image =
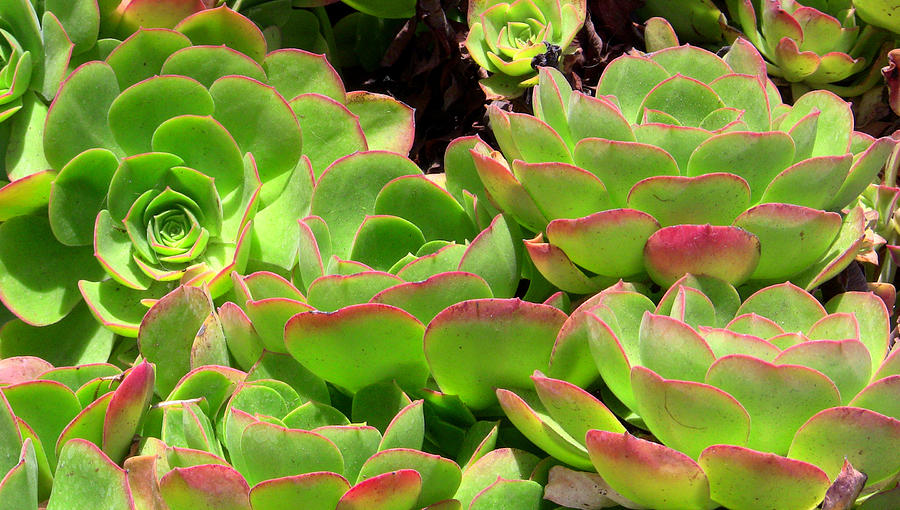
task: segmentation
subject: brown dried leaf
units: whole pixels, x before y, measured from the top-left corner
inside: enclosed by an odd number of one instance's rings
[[[560,466],[554,466],[549,473],[549,480],[545,488],[544,499],[551,501],[565,507],[586,510],[593,510],[618,506],[631,509],[641,509],[645,508],[629,500],[615,491],[596,473],[576,471]]]
[[[845,459],[841,472],[827,491],[822,506],[822,510],[849,510],[853,505],[864,486],[868,476],[854,469],[850,463]]]

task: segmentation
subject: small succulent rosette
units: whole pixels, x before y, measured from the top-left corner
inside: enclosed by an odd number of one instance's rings
[[[3,329],[3,354],[37,354],[64,364],[106,361],[116,334],[134,337],[148,305],[182,283],[207,287],[214,298],[231,289],[230,272],[264,268],[287,276],[296,263],[300,236],[296,221],[308,214],[315,180],[332,162],[350,154],[388,154],[402,160],[412,144],[412,109],[388,97],[364,92],[346,92],[335,71],[322,56],[298,50],[279,50],[269,53],[261,31],[246,18],[225,7],[205,10],[184,20],[176,29],[143,29],[113,48],[103,60],[84,63],[68,77],[47,113],[42,148],[50,169],[12,182],[0,191],[3,214],[0,294],[6,307],[19,318]],[[32,341],[48,325],[69,349],[54,348],[49,341]],[[97,329],[86,319],[92,314],[105,328]]]
[[[823,307],[813,296],[788,282],[764,288],[741,302],[736,289],[719,279],[686,275],[657,304],[622,283],[589,299],[570,317],[588,332],[577,349],[589,349],[605,387],[601,392],[608,407],[574,384],[537,373],[532,377],[537,395],[523,390],[496,390],[504,411],[521,432],[553,456],[574,467],[595,470],[614,491],[642,507],[660,509],[762,508],[811,509],[818,505],[846,462],[867,476],[861,497],[894,487],[900,464],[896,451],[900,443],[900,354],[889,351],[889,315],[881,299],[870,293],[847,292],[834,297]],[[557,341],[555,351],[568,348]]]
[[[492,75],[479,82],[489,98],[508,98],[521,96],[525,89],[537,83],[537,72],[533,62],[540,61],[540,65],[556,66],[584,22],[586,14],[585,0],[517,0],[510,2],[499,0],[469,0],[468,15],[469,32],[465,44],[474,61]]]
[[[532,262],[546,279],[564,291],[586,294],[596,292],[620,278],[651,279],[665,288],[686,273],[714,275],[736,285],[747,283],[757,285],[790,279],[808,290],[835,275],[857,255],[866,228],[861,208],[842,212],[879,174],[896,143],[890,138],[877,139],[854,131],[850,105],[829,91],[811,91],[792,105],[783,104],[775,87],[766,77],[763,59],[748,42],[738,39],[723,59],[705,50],[685,45],[645,55],[626,55],[610,63],[601,78],[595,97],[572,90],[557,70],[544,68],[534,92],[535,116],[489,108],[491,126],[501,151],[495,151],[481,141],[468,145],[471,163],[455,157],[447,167],[447,174],[513,218],[537,237],[525,243]]]
[[[875,18],[872,5],[885,2],[852,2],[848,0],[832,2],[800,2],[793,0],[766,0],[759,2],[748,0],[730,0],[728,4],[729,15],[741,28],[745,37],[752,42],[767,60],[769,73],[791,82],[803,82],[814,88],[829,88],[844,96],[856,96],[881,83],[877,71],[883,64],[883,45],[891,34],[880,28],[885,22],[869,23]]]

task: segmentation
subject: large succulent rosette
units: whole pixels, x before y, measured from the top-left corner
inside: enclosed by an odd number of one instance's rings
[[[502,153],[480,142],[471,148],[472,168],[459,163],[447,168],[448,175],[463,176],[468,190],[481,189],[471,174],[477,172],[484,196],[538,237],[525,243],[534,265],[551,283],[575,293],[593,293],[619,278],[648,278],[666,287],[687,272],[717,276],[735,285],[790,280],[811,289],[843,268],[855,257],[865,230],[861,209],[840,213],[877,177],[895,143],[887,138],[877,140],[854,131],[850,106],[829,91],[815,91],[803,96],[792,106],[783,104],[774,85],[765,76],[765,64],[749,43],[738,39],[724,59],[699,48],[687,46],[666,49],[649,55],[626,55],[610,63],[600,80],[596,97],[573,91],[556,70],[544,69],[534,93],[535,116],[490,108],[491,125]]]
[[[731,17],[742,29],[745,37],[752,42],[767,60],[769,73],[791,82],[804,82],[819,89],[829,84],[844,82],[832,89],[844,96],[855,96],[879,84],[878,69],[883,65],[880,51],[889,34],[875,25],[867,24],[873,16],[866,16],[867,23],[857,19],[857,12],[871,12],[871,7],[861,11],[856,4],[868,2],[852,2],[848,0],[823,2],[817,1],[800,2],[793,0],[729,0],[727,4]]]
[[[508,417],[530,439],[557,458],[580,469],[595,469],[614,491],[646,508],[759,508],[810,509],[817,506],[846,463],[867,476],[862,497],[894,486],[900,465],[895,449],[900,446],[899,355],[889,352],[889,315],[882,301],[872,293],[839,294],[823,307],[814,297],[789,282],[764,288],[741,302],[735,289],[721,280],[687,275],[668,291],[658,306],[626,285],[618,285],[588,300],[569,318],[588,334],[579,338],[584,344],[557,342],[553,352],[589,348],[606,388],[603,394],[609,408],[575,384],[534,374],[536,396],[521,390],[496,392]],[[627,433],[622,418],[653,436]]]
[[[517,0],[510,2],[499,0],[469,0],[468,15],[469,32],[466,41],[466,46],[474,61],[493,75],[479,82],[489,97],[517,97],[523,93],[524,89],[537,84],[537,72],[532,63],[535,58],[549,53],[552,60],[560,58],[561,52],[565,52],[584,22],[586,9],[585,0]],[[558,65],[552,63],[540,65]]]
[[[230,272],[253,268],[288,274],[296,262],[299,239],[296,221],[307,214],[314,180],[334,159],[365,149],[409,151],[412,110],[388,97],[364,93],[348,93],[324,57],[292,49],[267,53],[263,35],[249,20],[224,7],[204,11],[184,20],[176,29],[140,30],[110,52],[103,61],[87,62],[70,75],[51,105],[43,134],[44,153],[52,169],[11,183],[0,194],[5,199],[0,279],[0,294],[7,308],[20,318],[2,329],[3,355],[38,353],[58,362],[106,361],[115,333],[135,337],[146,305],[181,283],[207,287],[214,298],[231,288]],[[61,349],[44,340],[39,326],[50,326]],[[91,324],[91,314],[107,328]],[[310,137],[320,143],[302,143]],[[302,132],[298,117],[305,119]]]

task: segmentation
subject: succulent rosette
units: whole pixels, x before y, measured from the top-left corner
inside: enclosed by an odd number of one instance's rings
[[[854,131],[850,105],[828,91],[809,92],[791,106],[782,103],[774,85],[766,78],[764,61],[748,42],[738,39],[724,59],[691,45],[670,48],[647,55],[626,55],[610,63],[603,74],[595,97],[571,90],[559,72],[545,68],[534,92],[535,116],[489,108],[490,122],[501,152],[479,142],[470,146],[471,165],[455,161],[446,171],[469,190],[475,190],[538,237],[525,243],[534,265],[551,283],[566,291],[591,294],[621,278],[648,278],[665,287],[687,272],[717,276],[735,285],[791,280],[809,290],[837,273],[856,256],[865,230],[861,209],[840,214],[878,175],[895,144],[889,137],[877,140]]]
[[[668,291],[658,305],[622,284],[589,299],[573,315],[589,333],[583,349],[588,347],[608,392],[603,395],[610,408],[576,385],[536,373],[532,378],[537,392],[496,390],[505,413],[526,436],[560,460],[582,469],[595,469],[613,490],[637,504],[649,508],[815,508],[846,462],[867,476],[862,496],[891,488],[900,469],[900,459],[893,453],[900,442],[898,354],[889,352],[889,315],[881,299],[870,293],[844,292],[822,306],[814,297],[789,282],[764,288],[741,302],[735,289],[721,280],[687,275]],[[655,441],[630,435],[611,409],[636,427],[649,431]]]
[[[766,58],[770,74],[781,77],[790,82],[803,82],[815,88],[830,88],[844,96],[858,95],[879,84],[878,69],[882,66],[880,52],[889,34],[876,25],[869,24],[870,15],[857,20],[857,13],[870,13],[871,9],[860,10],[859,3],[848,0],[824,2],[815,1],[803,2],[792,0],[729,0],[727,4],[731,17],[741,28],[745,37],[752,42]]]
[[[56,362],[104,361],[114,340],[112,333],[135,337],[146,308],[140,301],[157,299],[181,283],[207,286],[214,298],[231,288],[230,272],[250,267],[288,274],[296,262],[299,237],[296,221],[307,214],[315,177],[336,158],[365,149],[409,151],[413,117],[410,108],[386,96],[357,92],[347,93],[332,67],[320,56],[297,50],[280,50],[266,54],[265,38],[249,20],[225,7],[206,10],[184,20],[176,29],[142,29],[113,49],[104,61],[87,62],[69,76],[50,108],[43,134],[45,156],[51,168],[37,184],[19,179],[3,189],[8,200],[1,235],[4,247],[0,293],[7,308],[20,318],[2,330],[4,355],[42,352]],[[58,330],[68,348],[55,351],[32,340],[44,325]],[[95,315],[106,330],[88,327],[85,312]],[[15,201],[23,196],[37,202],[26,211]],[[16,246],[35,246],[29,260]],[[49,215],[22,215],[42,208],[41,200]],[[303,144],[310,137],[323,143]],[[41,295],[37,288],[55,289]]]
[[[536,58],[543,55],[555,62],[566,52],[574,37],[583,24],[586,14],[585,0],[516,0],[512,2],[497,0],[469,0],[468,15],[469,32],[465,43],[472,58],[483,68],[493,75],[479,82],[489,97],[517,97],[523,93],[524,89],[537,84],[537,72],[532,63]],[[543,65],[558,65],[555,63],[544,63]]]

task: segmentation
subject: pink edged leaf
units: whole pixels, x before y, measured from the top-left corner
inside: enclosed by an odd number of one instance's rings
[[[425,422],[423,408],[423,400],[416,400],[403,408],[396,414],[384,430],[383,436],[378,446],[378,451],[399,448],[421,450],[423,445],[425,430]]]
[[[148,29],[136,31],[114,49],[105,60],[115,72],[120,88],[124,90],[130,86],[155,75],[164,74],[179,74],[161,72],[164,63],[169,56],[179,50],[190,46],[191,42],[186,36],[172,30],[164,29]]]
[[[66,444],[75,439],[81,439],[89,441],[99,448],[103,440],[103,428],[106,412],[114,394],[111,390],[84,407],[78,415],[63,429],[58,438],[55,447],[57,457],[61,460],[61,451]]]
[[[171,446],[166,449],[166,460],[170,468],[181,467],[181,468],[209,464],[229,465],[220,455],[213,454],[207,451],[188,448],[172,447]]]
[[[895,419],[900,420],[900,399],[896,398],[900,389],[900,375],[892,375],[875,381],[862,390],[850,401],[849,405],[871,410]]]
[[[787,204],[777,204],[771,203],[757,206],[748,210],[736,218],[733,225],[751,233],[759,239],[761,251],[759,262],[751,277],[756,280],[768,280],[788,278],[804,270],[818,260],[828,249],[837,236],[841,225],[840,214]]]
[[[510,480],[527,479],[538,464],[540,459],[526,451],[509,448],[501,448],[490,451],[473,463],[467,466],[463,473],[461,484],[453,498],[461,502],[464,508],[468,508],[473,499],[483,490],[500,478]]]
[[[216,464],[209,464],[182,468],[176,468],[166,474],[159,480],[160,492],[170,510],[250,510],[249,492],[250,488],[245,480],[237,471],[230,467]]]
[[[246,313],[258,335],[262,345],[266,349],[273,352],[282,353],[287,352],[284,343],[284,326],[290,318],[299,313],[306,312],[314,309],[311,305],[288,298],[266,298],[246,302]]]
[[[97,147],[111,148],[115,152],[119,150],[107,123],[107,114],[110,106],[120,91],[113,68],[102,62],[90,62],[77,68],[63,83],[59,92],[51,104],[44,129],[45,155],[52,168],[60,169],[70,160],[85,150]]]
[[[425,242],[425,238],[421,230],[411,222],[397,216],[383,215],[367,215],[354,236],[350,254],[350,259],[367,265],[377,270],[386,271],[390,269],[396,261],[408,254],[416,253]]]
[[[413,109],[389,96],[363,91],[347,92],[345,106],[355,115],[359,117],[359,123],[365,135],[366,141],[370,150],[382,150],[404,155],[409,153],[413,143],[415,123]]]
[[[158,27],[171,28],[190,15],[208,8],[208,2],[201,0],[195,0],[169,3],[166,8],[161,8],[159,2],[151,0],[133,0],[127,4],[123,4],[116,9],[116,14],[122,17],[117,27],[117,37],[126,37],[141,28],[154,28]]]
[[[159,300],[146,314],[142,320],[138,338],[138,345],[144,358],[157,365],[156,386],[159,394],[164,395],[169,394],[176,384],[190,369],[190,349],[200,328],[213,310],[211,300],[205,291],[197,287],[180,286]]]
[[[873,381],[893,375],[900,375],[900,349],[892,349],[879,366],[877,371],[872,378]]]
[[[439,184],[424,176],[406,176],[392,180],[381,190],[376,198],[375,213],[400,217],[406,219],[419,228],[427,241],[441,240],[452,241],[462,244],[474,238],[477,233],[472,221],[461,204]]]
[[[664,378],[686,381],[703,382],[706,372],[715,360],[713,352],[700,335],[692,328],[685,323],[667,316],[653,314],[648,312],[644,314],[641,323],[639,337],[639,363]]]
[[[563,430],[551,417],[547,416],[547,412],[539,402],[528,402],[521,396],[511,391],[497,388],[496,395],[504,414],[516,428],[533,443],[556,459],[580,469],[590,469],[591,465],[580,439],[571,436]]]
[[[562,138],[552,127],[536,117],[525,114],[509,112],[507,116],[513,138],[516,142],[520,157],[512,159],[521,159],[529,163],[555,162],[572,163],[572,155]]]
[[[618,100],[623,114],[629,122],[634,123],[638,121],[643,110],[641,104],[645,96],[658,84],[671,75],[659,64],[643,56],[627,55],[623,58],[614,60],[603,74],[596,92],[598,96],[614,95]]]
[[[0,481],[0,510],[38,510],[38,463],[33,442],[27,438],[22,445],[18,463],[6,472],[4,477]]]
[[[786,282],[764,288],[747,298],[738,310],[737,315],[754,313],[775,322],[783,331],[805,333],[819,320],[827,314],[824,307],[811,295],[790,282]]]
[[[181,115],[212,115],[215,106],[209,92],[202,84],[191,78],[171,75],[148,78],[122,91],[111,104],[108,117],[109,127],[122,150],[128,155],[132,155],[150,152],[153,133],[163,121]]]
[[[76,366],[62,367],[52,369],[47,371],[40,375],[40,379],[59,382],[73,391],[76,391],[89,381],[96,378],[113,376],[123,372],[117,367],[108,363],[91,363]]]
[[[761,199],[762,203],[787,203],[817,209],[831,209],[830,201],[839,190],[850,169],[852,157],[849,153],[837,156],[824,156],[805,159],[794,164],[777,175],[768,186]]]
[[[274,353],[265,350],[246,375],[247,381],[273,379],[289,385],[292,390],[296,392],[300,400],[309,400],[324,404],[330,404],[330,399],[326,383],[300,364],[288,354]]]
[[[835,384],[841,395],[841,402],[845,405],[867,385],[871,374],[871,358],[865,346],[857,340],[814,340],[795,345],[786,349],[773,360],[777,364],[791,364],[805,366],[815,369],[827,376]]]
[[[471,273],[461,272],[448,272],[435,275],[421,282],[408,282],[395,285],[375,294],[369,302],[391,305],[406,310],[424,324],[429,323],[440,311],[449,306],[466,300],[488,298],[493,297],[491,290],[483,278]]]
[[[347,479],[357,480],[359,472],[365,461],[377,452],[377,448],[381,438],[381,434],[375,427],[363,425],[329,425],[313,429],[311,432],[321,435],[331,441],[340,451],[342,455],[344,466],[341,474]]]
[[[0,391],[0,472],[5,472],[14,467],[17,463],[22,447],[23,438],[17,425],[17,418],[4,394]]]
[[[101,362],[109,359],[116,336],[113,329],[119,330],[116,323],[106,321],[103,315],[99,320],[95,310],[90,308],[93,304],[82,303],[78,305],[63,319],[49,326],[32,326],[20,320],[7,321],[0,330],[0,339],[4,356],[15,356],[22,354],[38,356],[56,365],[75,365]],[[113,288],[124,290],[124,288],[107,279]],[[78,283],[81,290],[89,283],[83,280]],[[139,302],[130,303],[146,310]],[[132,333],[137,334],[136,324]]]
[[[250,491],[249,498],[253,510],[280,510],[289,502],[302,503],[305,509],[312,510],[333,510],[342,496],[350,489],[350,484],[341,476],[335,473],[325,472],[317,472],[300,475],[277,478],[258,483]]]
[[[554,128],[566,142],[569,147],[572,141],[569,135],[567,115],[568,106],[572,93],[571,89],[564,75],[556,69],[551,67],[538,67],[538,86],[532,89],[532,99],[536,116]]]
[[[157,456],[144,454],[131,457],[125,459],[123,466],[126,471],[129,485],[136,508],[142,510],[165,510],[165,504],[159,491],[157,475]]]
[[[321,217],[327,225],[331,235],[333,254],[345,259],[349,255],[353,237],[366,216],[373,213],[377,195],[385,184],[400,176],[421,174],[421,170],[410,160],[399,154],[381,151],[368,151],[355,153],[340,159],[331,164],[318,180],[311,201],[310,214]]]
[[[801,274],[794,276],[793,280],[799,285],[808,290],[812,290],[822,283],[834,277],[850,264],[859,253],[865,236],[865,221],[862,207],[858,206],[852,209],[844,218],[838,235],[825,254],[814,264]]]
[[[46,361],[38,357],[32,356],[17,356],[0,359],[0,384],[4,385],[15,384],[32,380],[49,370],[53,369],[53,365]]]
[[[830,313],[812,325],[807,334],[808,338],[812,340],[843,340],[847,339],[860,340],[860,331],[858,322],[853,313]]]
[[[491,203],[512,216],[519,223],[532,231],[542,231],[548,221],[524,186],[518,181],[501,153],[494,151],[486,154],[471,148],[470,153],[474,167]]]
[[[679,73],[707,84],[721,76],[731,72],[728,64],[712,52],[693,46],[686,45],[666,48],[648,55],[650,59],[659,64],[671,73]]]
[[[726,329],[741,334],[747,334],[756,336],[764,339],[768,339],[785,333],[784,329],[773,320],[753,312],[736,314],[735,318],[726,325]]]
[[[52,493],[46,510],[83,510],[96,509],[97,502],[102,501],[105,508],[112,510],[135,510],[126,472],[114,463],[95,445],[83,439],[74,439],[67,442],[61,449]]]
[[[786,133],[776,132],[753,133],[749,132],[735,132],[716,135],[700,144],[691,157],[685,174],[694,176],[723,171],[732,173],[745,179],[750,189],[750,202],[755,203],[759,201],[771,180],[793,162],[794,143]]]
[[[711,82],[710,86],[715,90],[726,106],[736,108],[741,112],[741,120],[747,123],[749,130],[754,131],[768,131],[771,125],[770,106],[765,89],[765,77],[762,81],[756,77],[738,74],[725,74]]]
[[[187,374],[178,382],[173,390],[165,400],[171,401],[176,400],[186,400],[203,397],[199,405],[207,416],[216,416],[220,408],[227,400],[247,375],[242,371],[225,366],[210,365],[196,368]]]
[[[754,449],[782,455],[786,454],[795,433],[811,416],[824,409],[840,405],[840,395],[832,382],[820,372],[806,367],[794,365],[778,365],[740,354],[721,357],[710,367],[705,382],[726,392],[736,399],[749,414],[751,421],[750,433],[747,446]]]
[[[49,202],[52,191],[53,182],[58,182],[57,174],[49,169],[22,178],[0,187],[0,220],[5,221],[15,216],[36,213],[47,207]]]
[[[524,241],[525,248],[529,255],[532,262],[544,278],[557,287],[566,291],[578,294],[590,294],[598,292],[607,286],[608,277],[589,277],[571,261],[563,251],[554,245],[543,242],[543,235],[539,233],[536,238]]]
[[[516,224],[509,225],[502,214],[498,214],[484,230],[469,244],[459,262],[458,270],[475,274],[483,278],[489,285],[494,296],[500,298],[512,297],[515,293],[520,279],[520,266],[517,246],[520,237],[514,233],[518,228]]]
[[[104,452],[117,462],[121,462],[126,455],[140,423],[147,410],[154,393],[154,369],[147,361],[143,361],[128,372],[115,392],[110,402],[104,419],[102,448]]]
[[[441,501],[428,506],[423,510],[462,510],[462,505],[458,500],[454,499],[447,500]]]
[[[414,470],[408,468],[381,474],[365,480],[357,484],[344,494],[338,503],[335,510],[401,510],[411,508],[416,504],[422,490],[422,477]]]
[[[613,207],[624,207],[629,193],[634,185],[645,178],[663,175],[674,176],[679,175],[677,164],[671,155],[659,147],[643,143],[614,141],[598,138],[590,138],[579,141],[576,145],[574,153],[575,165],[589,171],[598,177],[604,184]]]
[[[727,329],[700,327],[698,331],[712,350],[717,359],[732,354],[745,354],[764,361],[771,361],[782,351],[770,342],[754,335],[737,333]]]
[[[687,273],[716,277],[733,285],[738,285],[748,279],[755,269],[760,258],[760,241],[756,236],[740,228],[725,226],[699,225],[679,225],[660,229],[651,236],[644,247],[644,261],[647,271],[655,282],[664,286],[668,286]]]
[[[531,197],[542,214],[549,220],[560,218],[577,218],[610,208],[611,204],[606,194],[605,186],[596,176],[589,172],[568,164],[555,162],[530,164],[516,159],[512,165],[514,174]],[[567,197],[564,201],[559,197]]]
[[[289,104],[297,116],[301,126],[303,154],[309,157],[316,177],[320,176],[331,163],[340,158],[358,151],[364,151],[369,149],[358,118],[340,102],[319,93],[309,93],[297,96],[290,100]]]
[[[590,351],[590,343],[596,326],[589,323],[596,320],[596,316],[589,316],[583,309],[573,313],[568,317],[559,331],[552,352],[549,366],[546,375],[552,378],[564,380],[583,388],[588,387],[598,378],[599,374]],[[568,296],[562,292],[560,296]],[[547,302],[543,304],[551,304]]]
[[[675,161],[678,169],[685,169],[692,153],[698,145],[709,138],[713,134],[703,129],[658,123],[646,123],[635,127],[635,132],[638,142],[661,148],[671,156]]]
[[[354,392],[372,383],[394,379],[404,388],[416,390],[424,386],[428,373],[422,346],[424,326],[411,315],[395,307],[374,303],[348,306],[332,313],[306,312],[295,315],[285,325],[285,344],[290,354],[313,373],[326,380]]]
[[[571,93],[566,106],[568,110],[567,121],[572,140],[576,142],[586,138],[601,138],[620,141],[635,142],[635,137],[629,122],[613,103],[601,97],[593,97],[576,91]],[[570,147],[574,144],[570,143]]]
[[[750,205],[750,190],[745,180],[735,175],[726,173],[712,173],[694,177],[676,176],[662,176],[650,177],[636,183],[628,194],[627,207],[648,213],[653,216],[662,227],[686,223],[699,224],[728,225]],[[709,207],[697,207],[697,204],[705,204]]]
[[[457,394],[465,404],[474,409],[486,409],[495,403],[494,387],[516,388],[531,388],[530,376],[535,369],[546,370],[555,338],[566,317],[562,312],[553,307],[521,301],[517,299],[480,299],[467,301],[446,308],[431,321],[425,333],[425,351],[432,375],[444,393]],[[486,356],[497,361],[486,366],[481,362]]]
[[[457,490],[461,481],[461,472],[459,466],[453,461],[438,456],[411,449],[392,449],[382,451],[369,458],[361,468],[358,480],[360,482],[382,474],[402,469],[414,469],[422,478],[422,489],[414,508],[421,508],[453,497]]]
[[[536,373],[532,377],[538,397],[554,420],[571,436],[583,444],[584,438],[587,431],[592,429],[607,430],[614,432],[625,432],[624,427],[610,410],[599,400],[588,392],[568,382],[549,378]]]
[[[551,244],[560,248],[574,263],[600,275],[611,277],[624,277],[637,275],[644,271],[644,262],[642,253],[648,240],[659,227],[659,223],[650,215],[633,209],[615,209],[600,212],[578,219],[560,219],[552,221],[547,227],[547,238]]]
[[[632,367],[632,384],[637,405],[637,412],[657,438],[665,444],[695,459],[705,447],[714,444],[747,444],[750,428],[750,418],[747,412],[734,397],[715,387],[701,383],[663,379],[652,371],[640,366]]]
[[[822,499],[830,484],[830,480],[826,473],[812,464],[738,446],[726,445],[714,445],[705,449],[701,454],[698,462],[708,477],[711,499],[729,508],[766,508],[786,510],[802,509],[809,510],[815,508]]]
[[[833,93],[825,90],[818,90],[805,94],[796,100],[792,109],[782,123],[781,128],[789,127],[817,108],[821,113],[819,117],[815,140],[811,156],[822,156],[843,154],[849,150],[853,123],[853,116],[849,104]]]
[[[700,291],[689,287],[680,286],[669,304],[670,308],[668,316],[676,320],[683,322],[690,327],[695,328],[702,324],[712,324],[716,323],[716,310],[711,300]]]
[[[270,479],[320,471],[343,472],[344,464],[340,451],[334,444],[323,436],[307,431],[287,428],[261,421],[251,424],[244,429],[241,439],[242,456],[246,467],[243,471],[249,483],[254,484]]]
[[[258,62],[246,55],[231,48],[220,45],[194,45],[175,51],[163,63],[160,74],[187,76],[198,81],[208,88],[219,78],[232,75],[243,76],[260,81],[265,81],[266,77],[262,68]]]
[[[851,463],[856,469],[868,474],[867,487],[881,482],[897,473],[900,468],[900,458],[896,454],[895,446],[900,440],[900,421],[869,410],[853,407],[835,407],[818,412],[798,431],[790,447],[788,457],[812,463],[825,471],[832,480],[838,475],[845,459]]]
[[[267,78],[267,83],[275,88],[285,99],[292,99],[302,94],[309,93],[319,93],[339,102],[344,103],[346,93],[340,77],[324,56],[294,48],[286,48],[269,52],[263,64]]]
[[[710,500],[708,479],[698,464],[686,455],[663,445],[637,438],[627,433],[592,430],[587,433],[586,440],[591,460],[601,477],[616,491],[630,500],[648,508],[668,509],[681,508],[697,510],[710,510],[718,506]],[[653,484],[644,482],[653,479]]]
[[[543,488],[539,483],[531,480],[509,480],[498,477],[498,479],[475,496],[468,508],[472,510],[490,510],[500,508],[505,505],[522,510],[538,510],[542,502]]]
[[[871,356],[873,373],[888,353],[889,339],[889,313],[883,301],[877,295],[867,292],[845,292],[834,297],[826,303],[826,310],[830,313],[853,313],[859,328],[859,339],[867,348]]]
[[[209,88],[209,93],[215,103],[215,112],[212,116],[221,123],[234,138],[243,153],[252,152],[258,167],[260,179],[265,184],[295,167],[301,155],[301,132],[296,116],[284,98],[272,88],[256,80],[240,76],[226,76],[215,81]],[[269,127],[264,133],[254,128],[258,125],[265,125]],[[265,191],[262,199],[268,203]]]
[[[47,218],[42,216],[18,216],[0,224],[0,299],[6,308],[28,324],[36,326],[45,326],[58,322],[68,315],[82,299],[77,287],[80,279],[99,280],[105,276],[105,270],[96,262],[90,246],[72,247],[62,245],[53,235]]]
[[[60,383],[44,380],[37,380],[5,386],[1,390],[16,417],[28,424],[40,440],[41,444],[48,445],[47,456],[51,467],[55,468],[57,459],[55,452],[48,447],[55,444],[63,430],[81,411],[81,406],[74,392]]]
[[[893,151],[896,144],[895,140],[888,138],[880,138],[873,143],[861,154],[856,156],[843,184],[838,192],[832,195],[833,199],[827,207],[832,210],[838,210],[850,203],[870,184],[876,179],[889,156]]]
[[[176,26],[175,30],[184,34],[191,40],[194,45],[224,45],[245,54],[258,62],[262,63],[266,53],[266,43],[261,31],[247,18],[225,6],[202,11],[186,18]]]
[[[715,92],[706,84],[696,79],[679,74],[675,75],[657,84],[645,97],[641,106],[644,110],[648,109],[661,111],[675,117],[682,125],[699,126],[702,120],[712,111],[725,106]]]

